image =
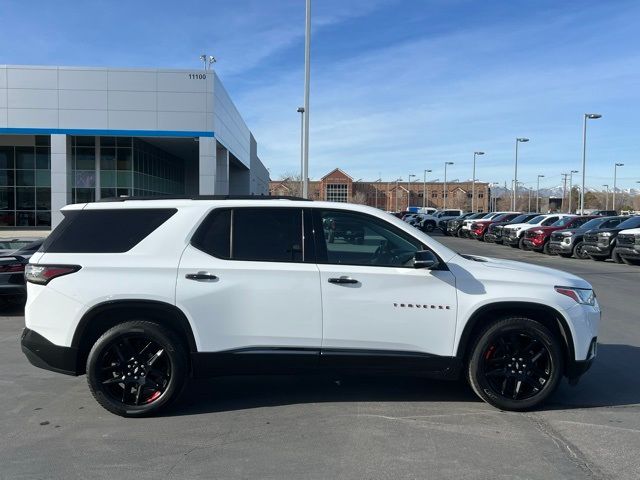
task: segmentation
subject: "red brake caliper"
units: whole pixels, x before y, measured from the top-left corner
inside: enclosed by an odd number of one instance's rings
[[[485,360],[488,360],[492,355],[495,349],[495,346],[492,345],[489,349],[485,355]]]

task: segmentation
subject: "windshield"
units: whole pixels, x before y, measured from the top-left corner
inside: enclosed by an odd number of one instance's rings
[[[552,224],[551,226],[556,227],[561,227],[566,225],[570,223],[574,220],[575,217],[563,217]]]
[[[589,221],[583,224],[580,228],[585,230],[598,228],[603,223],[609,219],[597,218],[595,219],[589,220]]]
[[[526,222],[529,217],[529,215],[525,215],[520,215],[511,220],[509,223],[515,224],[520,223]]]
[[[541,215],[537,216],[527,222],[529,224],[536,224],[542,221],[545,217],[544,215]]]
[[[634,216],[623,222],[619,224],[617,228],[621,229],[625,229],[636,228],[640,227],[640,216]]]

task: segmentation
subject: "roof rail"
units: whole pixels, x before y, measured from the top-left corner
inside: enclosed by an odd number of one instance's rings
[[[100,202],[115,202],[134,201],[167,200],[280,200],[303,201],[310,201],[312,200],[293,196],[277,196],[255,195],[201,195],[189,196],[179,195],[175,196],[171,195],[165,196],[128,196],[105,198],[97,201]]]

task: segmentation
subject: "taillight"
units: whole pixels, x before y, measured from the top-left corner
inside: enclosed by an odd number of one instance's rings
[[[40,265],[28,264],[25,269],[25,277],[27,281],[36,284],[45,285],[55,278],[73,273],[81,269],[81,267],[77,265]]]
[[[10,264],[0,265],[0,273],[19,273],[24,272],[25,268],[25,264],[19,263],[14,263]]]

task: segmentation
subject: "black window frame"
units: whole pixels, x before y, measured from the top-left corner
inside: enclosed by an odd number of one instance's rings
[[[190,245],[208,255],[214,258],[227,261],[240,262],[281,263],[291,263],[295,264],[306,263],[316,263],[316,247],[313,229],[313,220],[309,209],[298,207],[267,207],[245,206],[232,206],[228,207],[216,207],[210,210],[200,223],[190,240]],[[261,212],[268,211],[296,210],[301,214],[301,220],[300,243],[302,247],[301,257],[300,261],[294,260],[290,261],[267,259],[250,259],[234,258],[233,251],[234,221],[234,213],[240,210],[256,210]],[[227,211],[230,212],[229,239],[229,257],[224,257],[205,250],[199,242],[199,235],[201,235],[204,229],[208,228],[208,223],[217,216]]]
[[[333,265],[341,267],[355,266],[359,267],[390,268],[395,268],[414,269],[414,267],[409,265],[376,265],[357,263],[332,263],[328,261],[328,257],[324,235],[322,212],[333,212],[341,214],[348,214],[361,216],[378,224],[389,230],[393,233],[403,238],[411,243],[418,244],[417,251],[424,250],[429,250],[437,257],[440,263],[440,269],[447,269],[445,264],[436,252],[429,248],[425,243],[389,222],[372,215],[360,212],[350,210],[326,208],[313,208],[313,220],[316,248],[317,265]]]

